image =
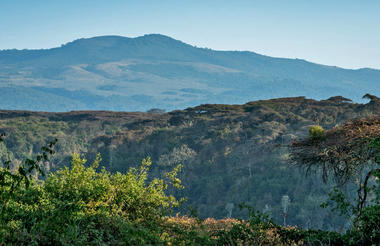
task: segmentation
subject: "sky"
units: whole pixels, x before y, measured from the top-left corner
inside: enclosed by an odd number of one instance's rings
[[[79,38],[107,35],[118,35],[132,37],[153,33],[163,34],[196,46],[220,50],[245,50],[276,57],[299,58],[317,63],[355,69],[365,67],[380,69],[380,1],[375,0],[223,0],[63,0],[0,0],[0,49],[35,49],[56,47]]]

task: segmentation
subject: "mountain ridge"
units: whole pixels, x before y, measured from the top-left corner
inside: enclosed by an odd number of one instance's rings
[[[249,50],[218,50],[206,47],[200,47],[186,43],[180,40],[178,40],[169,36],[157,33],[152,33],[134,37],[129,37],[118,35],[103,35],[85,38],[79,38],[69,42],[65,43],[60,46],[50,48],[34,49],[0,49],[0,56],[2,52],[9,52],[46,51],[54,50],[62,48],[66,48],[69,46],[73,46],[81,43],[82,42],[98,42],[110,41],[114,42],[117,40],[125,43],[137,41],[141,40],[156,41],[158,40],[175,43],[180,44],[185,46],[208,51],[218,52],[241,53],[239,54],[257,55],[266,58],[291,61],[304,62],[311,64],[323,66],[333,68],[356,71],[363,70],[380,71],[379,69],[368,67],[354,68],[356,69],[342,67],[333,65],[328,65],[311,61],[301,58],[292,58],[271,56],[262,54]],[[106,46],[110,46],[108,43]]]
[[[161,34],[151,34],[133,38],[112,35],[78,39],[58,47],[44,50],[0,50],[0,91],[9,93],[0,102],[1,109],[21,109],[49,111],[90,110],[142,111],[152,108],[162,108],[168,110],[180,109],[206,103],[242,104],[248,101],[281,97],[305,96],[318,99],[326,98],[337,94],[359,101],[364,93],[380,94],[380,70],[366,68],[353,70],[313,63],[301,59],[275,58],[247,51],[220,51],[194,46]],[[55,100],[57,96],[61,98],[59,102]],[[40,102],[35,98],[43,98]]]

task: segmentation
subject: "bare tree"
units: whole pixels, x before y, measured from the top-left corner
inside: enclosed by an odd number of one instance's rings
[[[326,182],[329,177],[334,178],[338,185],[343,185],[350,180],[357,182],[359,186],[357,192],[358,203],[356,208],[359,213],[365,205],[368,197],[368,190],[369,180],[376,172],[380,172],[379,165],[380,161],[377,157],[380,146],[380,117],[373,117],[373,118],[354,120],[350,121],[343,126],[337,126],[330,130],[325,132],[325,137],[320,139],[314,139],[310,137],[293,142],[290,146],[290,161],[304,168],[309,172],[315,170],[321,170],[323,179]]]

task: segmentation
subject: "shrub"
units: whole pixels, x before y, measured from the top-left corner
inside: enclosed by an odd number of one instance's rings
[[[351,240],[353,244],[370,245],[376,245],[380,244],[380,205],[372,205],[374,206],[369,206],[365,208],[361,211],[360,215],[355,218],[354,225],[353,229],[349,232]]]
[[[157,179],[147,182],[148,173],[151,162],[149,158],[143,160],[140,168],[132,168],[125,174],[118,173],[112,174],[103,168],[100,172],[96,171],[100,160],[99,156],[90,167],[85,166],[86,161],[75,154],[72,159],[71,168],[66,167],[47,177],[45,181],[31,180],[29,186],[21,185],[14,189],[13,196],[9,197],[7,203],[1,208],[0,223],[0,244],[12,244],[21,245],[25,244],[48,245],[121,244],[131,245],[160,244],[164,241],[160,238],[163,219],[163,215],[167,214],[167,210],[178,205],[178,201],[173,196],[166,194],[166,189],[170,183],[178,187],[181,181],[176,177],[179,167],[168,173],[167,179]]]
[[[309,130],[309,137],[313,140],[318,141],[316,140],[321,140],[325,138],[325,133],[324,129],[320,126],[316,125],[317,126],[312,126]]]

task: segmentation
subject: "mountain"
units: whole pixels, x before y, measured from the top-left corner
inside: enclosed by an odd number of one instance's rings
[[[278,97],[304,96],[320,99],[339,94],[358,102],[364,93],[380,94],[380,70],[366,68],[354,70],[316,64],[298,59],[274,58],[247,51],[219,51],[196,47],[157,33],[134,38],[115,36],[103,36],[76,40],[56,48],[40,50],[0,50],[0,91],[2,95],[0,102],[0,109],[21,109],[43,111],[97,110],[134,111],[145,111],[151,108],[159,108],[170,110],[194,106],[205,103],[219,103],[236,104],[254,100]]]
[[[0,133],[6,133],[5,141],[0,144],[0,163],[11,159],[14,168],[23,160],[40,151],[41,147],[52,139],[57,138],[56,153],[50,161],[44,164],[45,171],[51,171],[69,165],[72,153],[79,153],[91,163],[99,152],[103,160],[100,164],[113,172],[126,172],[131,167],[136,167],[144,157],[150,156],[152,161],[151,177],[163,177],[164,173],[171,170],[180,162],[183,166],[179,176],[185,188],[176,195],[189,198],[182,208],[190,207],[198,211],[199,216],[222,218],[227,215],[226,205],[231,203],[235,205],[232,216],[242,216],[246,213],[239,210],[237,205],[246,202],[261,211],[271,212],[272,216],[278,223],[282,223],[281,196],[288,195],[291,200],[287,221],[292,225],[330,229],[337,229],[345,226],[344,221],[340,218],[330,214],[328,210],[320,208],[320,204],[326,201],[331,188],[329,184],[323,184],[321,176],[312,172],[307,178],[304,171],[290,165],[287,161],[289,143],[296,138],[307,136],[310,126],[318,124],[327,129],[341,125],[353,118],[380,116],[380,99],[370,95],[371,101],[366,104],[356,104],[340,96],[318,101],[301,97],[266,100],[250,102],[242,105],[226,105],[210,104],[164,113],[91,111],[81,111],[61,113],[20,111],[0,111]]]

